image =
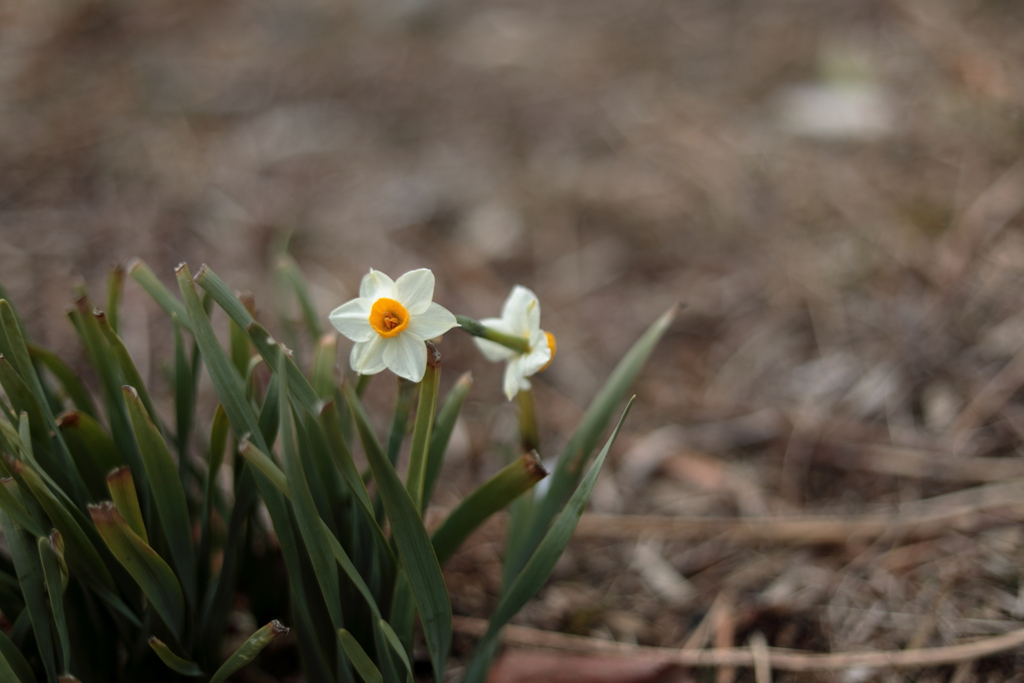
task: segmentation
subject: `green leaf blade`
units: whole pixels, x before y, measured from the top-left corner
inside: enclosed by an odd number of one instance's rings
[[[166,442],[144,406],[139,395],[133,387],[125,386],[122,391],[150,483],[152,498],[155,504],[160,527],[168,542],[172,561],[180,577],[190,605],[195,605],[196,593],[196,568],[191,536],[191,526],[187,502],[178,472]]]
[[[625,354],[588,407],[580,423],[561,454],[551,476],[547,493],[533,508],[531,517],[521,543],[510,547],[504,574],[504,585],[509,585],[540,542],[552,520],[561,508],[569,493],[579,480],[585,464],[619,403],[675,317],[678,308],[674,305],[653,323]]]
[[[299,304],[307,330],[314,339],[318,339],[321,335],[320,318],[307,282],[298,266],[291,256],[283,256],[278,265],[278,272],[293,289]]]
[[[504,468],[475,490],[454,509],[432,536],[432,544],[439,560],[442,564],[450,558],[466,538],[489,517],[506,506],[545,477],[547,473],[535,452],[524,455]]]
[[[387,514],[398,549],[409,576],[434,669],[435,680],[440,681],[448,658],[452,634],[452,620],[451,605],[438,562],[418,511],[378,441],[368,417],[351,386],[346,385],[345,390],[366,455]]]
[[[27,347],[32,359],[42,363],[62,385],[66,393],[76,408],[95,419],[99,415],[91,395],[85,386],[79,374],[75,371],[56,354],[35,343],[27,342]]]
[[[44,581],[49,599],[50,608],[55,622],[58,639],[62,654],[63,668],[65,672],[69,671],[71,666],[71,646],[63,600],[63,595],[66,578],[62,577],[60,562],[55,551],[51,546],[49,539],[41,537],[37,541],[37,545]]]
[[[107,480],[108,489],[114,505],[133,531],[146,543],[150,543],[130,468],[123,467],[115,470],[108,475]]]
[[[26,609],[45,669],[50,680],[55,679],[59,671],[57,645],[58,637],[55,631],[55,625],[51,617],[42,568],[37,550],[31,536],[7,514],[0,509],[0,525],[3,529],[26,604]]]
[[[493,653],[498,633],[508,622],[543,586],[568,543],[586,506],[605,460],[632,406],[631,398],[612,433],[587,473],[508,590],[502,596],[468,669],[465,680],[469,683],[482,682]]]
[[[406,487],[416,511],[421,511],[426,503],[423,496],[431,434],[434,422],[441,370],[440,354],[433,345],[427,343],[427,366],[419,388],[419,399],[410,452],[406,483]]]
[[[147,412],[155,423],[158,419],[154,405],[147,388],[124,342],[111,327],[104,312],[96,311],[93,315],[100,331],[103,335],[113,356],[121,371],[121,375],[125,380],[123,384],[134,387]],[[161,425],[161,432],[164,431]]]
[[[94,501],[103,500],[106,492],[105,480],[109,472],[124,465],[124,460],[112,437],[102,425],[86,412],[79,410],[72,410],[60,414],[56,420],[56,424],[66,443],[73,459]]]
[[[317,510],[304,468],[297,441],[296,426],[288,396],[288,374],[281,373],[279,387],[279,406],[280,414],[279,441],[296,520],[333,624],[337,628],[343,627],[342,602],[339,587],[337,566],[332,558],[327,536],[333,536],[324,524]],[[279,347],[278,367],[283,367],[285,352],[284,347]]]
[[[232,674],[252,662],[259,653],[263,649],[279,636],[287,634],[290,630],[275,619],[258,630],[237,649],[231,656],[215,673],[209,683],[222,683]]]
[[[183,481],[187,467],[188,449],[192,428],[195,400],[195,389],[192,365],[187,354],[181,330],[181,324],[177,316],[173,316],[172,321],[174,332],[174,377],[175,423],[176,427],[175,439],[179,456],[179,473]]]
[[[183,658],[176,654],[162,641],[155,637],[150,637],[148,643],[153,650],[158,656],[169,668],[178,673],[186,676],[195,677],[203,676],[204,673],[197,663]]]
[[[7,652],[0,649],[0,680],[22,683],[31,683],[35,677],[27,679],[17,673],[14,672],[14,668],[7,660]]]
[[[136,259],[128,264],[128,273],[157,303],[169,315],[177,315],[183,326],[191,332],[192,327],[184,305],[172,293],[159,279],[146,263],[140,259]]]
[[[61,501],[46,484],[41,476],[28,465],[15,461],[12,466],[35,500],[60,532],[67,546],[67,559],[70,565],[86,579],[101,587],[111,591],[115,591],[115,585],[111,574],[96,548],[86,529],[87,522],[84,514],[76,507]]]
[[[138,584],[154,609],[168,627],[180,640],[184,608],[184,598],[180,584],[170,566],[147,544],[133,531],[111,502],[89,507],[96,528],[112,553]]]
[[[239,446],[239,453],[252,465],[286,497],[291,498],[291,491],[286,474],[271,457],[264,453],[247,438],[243,438]]]
[[[254,445],[263,453],[270,451],[246,396],[242,378],[233,366],[226,352],[220,345],[195,289],[187,264],[181,264],[175,272],[195,339],[212,382],[233,430],[237,434],[248,434]],[[302,576],[301,562],[285,496],[261,473],[257,472],[254,480],[269,513],[283,553],[292,590],[293,608],[302,623],[313,623]],[[252,321],[250,314],[225,285],[219,293],[214,295],[214,300],[231,316],[235,305]],[[316,659],[306,664],[321,669],[328,668],[326,656],[316,642],[304,642],[303,652]]]
[[[421,512],[425,509],[432,497],[443,463],[445,454],[459,415],[473,383],[472,374],[468,372],[460,376],[448,394],[438,410],[430,440],[425,476],[423,501]]]
[[[119,331],[119,317],[121,300],[123,295],[124,281],[126,272],[123,264],[118,264],[111,269],[108,275],[107,288],[106,311],[109,323],[114,332]]]
[[[236,324],[247,332],[253,344],[266,363],[276,372],[280,370],[277,366],[277,344],[264,327],[258,323],[234,293],[205,263],[195,277],[196,283],[212,296],[216,302]],[[292,359],[286,355],[285,360],[285,370],[288,374],[288,381],[292,392],[306,410],[314,414],[318,413],[320,401],[312,386]]]
[[[384,683],[384,679],[377,667],[359,643],[349,631],[343,628],[337,631],[339,642],[362,679],[367,683]]]
[[[0,680],[22,683],[36,683],[36,679],[28,662],[9,637],[0,631],[0,656],[4,659],[7,669],[0,668],[0,673],[4,674]],[[13,674],[13,677],[8,677],[8,674]]]

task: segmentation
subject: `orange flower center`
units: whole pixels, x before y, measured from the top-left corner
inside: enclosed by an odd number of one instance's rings
[[[542,372],[548,368],[553,360],[556,354],[556,341],[554,335],[549,332],[545,332],[551,353],[549,360],[538,372]]]
[[[383,337],[387,338],[394,337],[408,327],[410,317],[406,308],[398,301],[383,297],[376,300],[371,309],[369,320],[372,328]]]

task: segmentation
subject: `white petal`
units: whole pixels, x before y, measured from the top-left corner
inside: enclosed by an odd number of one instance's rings
[[[551,351],[547,336],[543,330],[537,329],[531,336],[530,342],[531,348],[530,352],[522,357],[520,361],[521,365],[521,371],[524,377],[528,377],[535,374],[551,360]]]
[[[360,298],[367,298],[373,301],[381,297],[394,298],[393,291],[395,283],[390,277],[379,271],[374,270],[371,268],[369,272],[361,281],[359,294]]]
[[[514,350],[497,343],[477,337],[473,337],[473,341],[479,350],[486,359],[492,362],[498,362],[508,360],[518,355]]]
[[[527,333],[531,335],[535,334],[540,328],[540,322],[541,312],[539,300],[535,298],[527,308]]]
[[[425,312],[432,300],[435,282],[435,277],[429,269],[419,269],[403,274],[395,283],[395,299],[404,305],[411,315],[415,315]]]
[[[395,337],[385,340],[384,351],[384,361],[389,369],[397,375],[414,382],[421,381],[425,372],[427,355],[426,346],[422,340],[412,335],[403,333]]]
[[[521,374],[520,363],[520,359],[518,356],[509,361],[505,369],[503,387],[506,396],[510,401],[514,399],[520,390],[530,388],[530,383]]]
[[[506,320],[499,318],[487,318],[479,320],[480,324],[484,326],[505,334],[516,335],[517,333],[510,324]]]
[[[502,309],[502,319],[511,326],[513,333],[521,335],[528,336],[539,327],[540,313],[539,302],[535,293],[523,286],[516,285],[504,303]]]
[[[478,348],[485,357],[492,362],[497,362],[509,359],[519,355],[517,351],[514,350],[497,343],[477,337],[472,337]],[[478,321],[484,326],[505,334],[513,335],[516,334],[511,325],[504,320],[499,318],[486,318]]]
[[[528,377],[535,374],[551,360],[551,351],[545,341],[544,346],[535,347],[533,351],[525,356],[521,357],[520,363],[521,371],[524,377]]]
[[[372,299],[357,298],[346,303],[332,311],[329,317],[332,324],[343,335],[356,342],[365,342],[370,340],[373,336],[377,336],[369,322],[369,316],[372,305]]]
[[[437,303],[431,302],[425,312],[418,314],[411,314],[411,318],[407,332],[426,340],[439,336],[451,329],[458,326],[458,322],[452,313]]]
[[[378,335],[374,335],[372,339],[366,342],[358,342],[354,345],[350,357],[350,365],[353,370],[361,374],[369,375],[379,373],[387,366],[384,360],[384,349],[386,340]]]

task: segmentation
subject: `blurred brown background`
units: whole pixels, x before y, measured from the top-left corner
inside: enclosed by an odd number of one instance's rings
[[[369,266],[393,275],[430,266],[439,278],[435,299],[458,314],[493,316],[513,283],[531,286],[542,298],[543,326],[558,336],[558,360],[536,383],[552,455],[625,348],[674,301],[685,307],[638,385],[639,402],[594,505],[598,512],[706,516],[869,512],[1020,475],[1024,369],[1024,239],[1019,213],[1024,204],[1024,5],[1008,0],[785,0],[599,0],[458,2],[454,0],[65,0],[61,2],[0,1],[0,276],[40,341],[72,357],[79,352],[63,313],[78,279],[99,295],[111,264],[140,256],[170,285],[177,262],[208,263],[229,285],[253,291],[271,321],[273,255],[284,238],[307,275],[323,314],[352,296]],[[983,532],[932,536],[890,567],[877,558],[893,548],[835,539],[824,548],[693,539],[638,544],[634,538],[577,541],[529,624],[677,647],[724,588],[740,596],[739,631],[761,628],[773,644],[826,649],[936,643],[1015,628],[1021,615],[1019,527],[998,523]],[[464,338],[445,342],[446,383],[468,368],[478,375],[458,454],[483,471],[494,466],[488,443],[506,433],[511,414],[499,394],[499,368],[485,367]],[[154,377],[166,354],[166,322],[129,282],[124,334]],[[455,611],[485,614],[494,591],[486,563],[500,548],[482,541]],[[942,613],[934,628],[915,637],[921,615]],[[665,569],[661,586],[644,565]],[[736,578],[737,567],[766,565]]]

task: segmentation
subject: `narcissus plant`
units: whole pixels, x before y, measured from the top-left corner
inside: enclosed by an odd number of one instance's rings
[[[482,683],[500,641],[500,630],[543,586],[576,526],[623,419],[598,448],[629,387],[673,317],[671,311],[654,323],[627,353],[585,413],[549,476],[532,450],[541,450],[532,418],[520,421],[535,433],[505,466],[452,509],[431,534],[423,520],[441,471],[450,436],[472,385],[467,373],[439,398],[441,359],[428,341],[457,326],[509,348],[506,389],[531,397],[522,387],[554,354],[554,342],[539,327],[539,304],[530,290],[515,288],[500,317],[483,323],[458,318],[433,301],[434,275],[428,270],[410,271],[395,281],[376,270],[363,277],[359,297],[335,309],[329,320],[355,344],[349,359],[360,379],[338,364],[338,335],[320,335],[322,318],[294,261],[284,257],[278,270],[282,318],[257,321],[252,297],[240,298],[206,265],[193,277],[186,263],[175,269],[176,293],[140,260],[111,274],[103,312],[82,288],[68,317],[98,381],[91,392],[73,367],[30,339],[26,327],[0,286],[0,567],[0,612],[10,629],[0,629],[0,682],[127,683],[142,680],[220,683],[244,666],[259,666],[269,644],[292,629],[301,675],[309,683],[414,682],[414,633],[421,632],[434,682],[447,681],[454,617],[441,567],[488,517],[508,507],[510,533],[497,607],[465,669],[465,683]],[[126,274],[150,294],[168,316],[174,352],[168,362],[172,410],[159,411],[118,331]],[[400,377],[391,433],[382,440],[360,397],[368,378],[387,367]],[[264,323],[294,338],[295,353],[276,341]],[[216,394],[216,406],[197,391],[204,371]],[[545,496],[535,498],[529,491],[545,476],[551,483]],[[265,626],[227,636],[253,620]],[[226,325],[227,349],[214,329]],[[240,608],[251,612],[242,620],[231,617]],[[288,334],[301,325],[307,336]]]

